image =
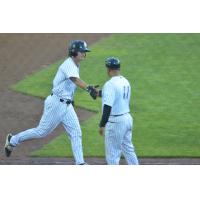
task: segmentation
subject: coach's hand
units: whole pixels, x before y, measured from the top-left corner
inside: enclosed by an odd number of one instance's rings
[[[105,131],[105,127],[100,127],[99,129],[99,133],[102,137],[103,136]]]
[[[102,97],[102,90],[99,90],[98,92],[98,96],[101,97]]]

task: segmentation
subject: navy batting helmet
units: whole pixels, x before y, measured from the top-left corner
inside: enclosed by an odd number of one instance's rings
[[[119,69],[120,67],[120,60],[118,58],[112,57],[110,57],[106,59],[105,64],[107,68],[114,69]]]
[[[69,46],[68,51],[69,56],[77,56],[77,53],[80,52],[90,52],[90,49],[87,48],[87,43],[85,41],[79,40],[75,40],[71,42]]]

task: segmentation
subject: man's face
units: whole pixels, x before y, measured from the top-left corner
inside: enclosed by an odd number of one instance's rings
[[[86,55],[86,53],[84,52],[78,52],[77,56],[76,57],[77,61],[81,61],[85,59]]]

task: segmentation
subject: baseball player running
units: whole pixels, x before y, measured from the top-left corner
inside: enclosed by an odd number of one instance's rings
[[[134,150],[134,147],[132,143],[132,136],[133,120],[130,114],[129,115],[130,110],[129,106],[131,91],[131,87],[127,79],[120,75],[120,62],[118,58],[110,57],[106,59],[105,65],[106,64],[108,76],[112,78],[105,83],[102,90],[99,95],[102,96],[102,108],[103,112],[101,120],[99,126],[99,132],[102,136],[105,130],[105,146],[106,160],[108,165],[118,165],[120,160],[121,154],[122,153],[126,160],[129,165],[139,165],[138,160]]]
[[[80,165],[86,164],[83,157],[82,142],[82,134],[78,118],[75,112],[73,105],[73,99],[75,90],[77,86],[87,91],[91,95],[94,100],[97,96],[97,90],[92,86],[88,86],[84,81],[80,79],[79,74],[80,62],[86,58],[86,52],[90,52],[85,41],[76,40],[71,42],[68,49],[68,57],[60,66],[57,72],[53,81],[53,86],[52,93],[45,99],[44,106],[44,111],[38,126],[34,128],[21,132],[17,134],[8,134],[6,139],[5,148],[4,146],[6,156],[9,157],[14,148],[23,142],[28,140],[40,138],[44,137],[51,133],[61,122],[64,127],[70,140],[74,158],[75,160],[75,164]]]

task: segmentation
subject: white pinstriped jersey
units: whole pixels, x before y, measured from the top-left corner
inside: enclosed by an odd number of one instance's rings
[[[79,78],[79,66],[77,66],[74,62],[70,56],[69,58],[64,61],[59,68],[55,77],[53,81],[53,87],[52,92],[57,96],[62,99],[69,99],[73,100],[74,93],[76,89],[77,86],[68,78],[73,77],[75,77]]]
[[[118,115],[130,112],[129,103],[130,101],[131,87],[128,81],[125,77],[121,76],[115,76],[105,83],[105,84],[102,91],[102,106],[106,105],[105,104],[110,106],[112,107],[110,116],[111,115]]]

